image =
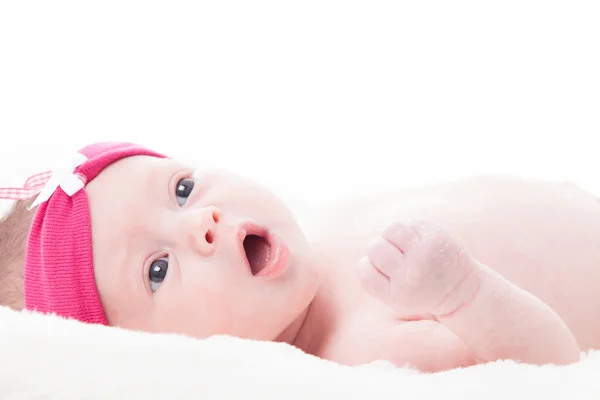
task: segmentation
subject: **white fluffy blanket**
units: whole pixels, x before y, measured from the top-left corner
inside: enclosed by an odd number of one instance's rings
[[[54,317],[15,312],[6,308],[0,308],[0,399],[116,399],[283,399],[504,399],[600,399],[600,352],[585,353],[580,363],[564,367],[519,365],[512,362],[499,362],[435,374],[421,374],[407,368],[396,368],[383,361],[360,367],[346,367],[310,356],[288,345],[244,340],[222,336],[199,340],[173,335],[157,335],[83,324]]]

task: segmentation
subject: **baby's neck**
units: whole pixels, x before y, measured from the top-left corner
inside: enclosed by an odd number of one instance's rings
[[[296,346],[295,343],[302,333],[310,308],[310,304],[289,326],[285,328],[283,332],[273,341],[276,342],[281,342]]]
[[[320,277],[320,282],[316,293],[311,302],[298,318],[284,331],[276,341],[285,342],[294,346],[309,354],[318,356],[326,345],[335,327],[336,321],[335,303],[331,289],[332,287],[329,273],[323,273]]]
[[[333,320],[330,304],[326,296],[322,296],[324,291],[319,290],[311,303],[305,312],[303,320],[294,339],[290,344],[309,354],[319,356],[327,341],[332,330]]]

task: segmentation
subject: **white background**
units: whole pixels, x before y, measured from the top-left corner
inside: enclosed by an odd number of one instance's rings
[[[137,3],[125,1],[1,1],[0,7],[0,186],[20,184],[25,175],[53,167],[57,159],[94,140],[131,140],[194,160],[196,164],[223,167],[248,175],[270,186],[295,207],[314,206],[361,191],[488,173],[506,173],[549,179],[570,179],[600,195],[600,163],[597,146],[600,130],[600,1],[472,1],[318,1],[208,1],[204,2],[148,1]]]

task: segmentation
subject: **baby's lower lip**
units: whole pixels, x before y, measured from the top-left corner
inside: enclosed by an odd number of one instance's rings
[[[288,267],[290,256],[290,252],[285,242],[277,236],[269,233],[267,229],[261,227],[253,224],[247,224],[240,227],[238,235],[240,250],[250,274],[263,279],[271,279],[281,274]],[[265,266],[260,272],[255,275],[253,273],[244,248],[244,239],[249,235],[256,235],[265,239],[271,248],[269,258]]]
[[[277,236],[273,235],[269,235],[266,239],[269,243],[271,247],[271,251],[269,259],[265,268],[256,275],[257,277],[266,278],[273,278],[280,275],[288,266],[290,258],[290,253],[289,249],[283,240]]]

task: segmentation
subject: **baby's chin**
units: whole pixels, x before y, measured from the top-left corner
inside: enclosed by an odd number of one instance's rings
[[[296,255],[294,258],[294,268],[297,269],[298,281],[298,300],[296,307],[300,309],[308,307],[315,296],[321,280],[321,272],[317,262],[312,255],[309,249],[304,255]]]

